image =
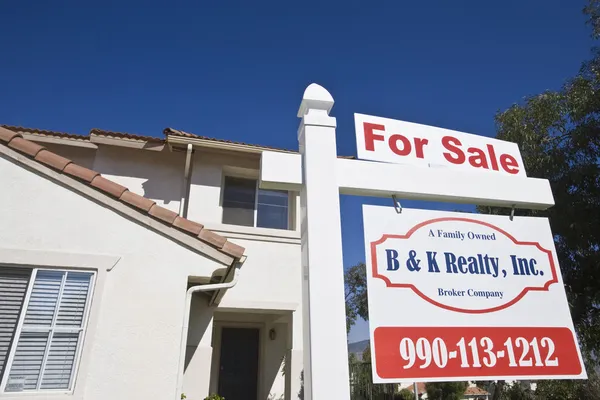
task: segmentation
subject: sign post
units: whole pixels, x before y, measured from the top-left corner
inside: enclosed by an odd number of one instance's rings
[[[318,399],[349,399],[349,370],[347,348],[343,267],[339,193],[335,174],[326,172],[335,170],[337,157],[335,132],[336,120],[328,115],[334,102],[330,94],[319,85],[311,85],[306,90],[298,114],[301,121],[298,133],[299,146],[302,159],[302,174],[305,183],[300,190],[301,214],[301,243],[303,280],[304,372],[304,400]]]
[[[463,376],[537,376],[585,377],[568,310],[547,221],[515,220],[513,226],[494,220],[490,228],[484,216],[473,215],[472,219],[480,222],[451,222],[463,226],[436,228],[459,232],[475,224],[474,234],[497,238],[495,240],[480,240],[477,247],[459,246],[449,261],[453,280],[463,276],[462,280],[427,284],[427,251],[450,252],[454,249],[444,247],[450,242],[441,240],[430,251],[424,241],[412,243],[415,248],[376,246],[371,254],[371,243],[381,243],[382,235],[409,235],[410,228],[417,231],[415,238],[423,235],[416,225],[427,220],[417,209],[397,215],[393,207],[377,211],[365,207],[365,235],[368,241],[368,253],[376,257],[369,262],[369,302],[370,324],[384,329],[371,333],[375,358],[375,382],[396,382],[425,376],[430,380],[451,380]],[[389,197],[545,210],[555,204],[548,180],[527,178],[518,147],[513,143],[416,124],[355,114],[359,157],[377,162],[341,159],[336,156],[335,118],[328,115],[335,101],[323,87],[312,83],[305,91],[298,115],[302,119],[298,131],[300,154],[263,151],[261,155],[260,188],[290,190],[301,192],[301,223],[302,278],[303,278],[304,399],[350,399],[343,278],[339,194]],[[532,300],[550,301],[560,317],[553,325],[548,318],[547,309]],[[453,295],[462,292],[477,293],[477,302],[468,302],[467,296]],[[513,246],[539,241],[539,246],[521,246],[519,252],[509,253]],[[401,324],[418,314],[419,324]],[[438,261],[440,272],[432,272],[431,276],[442,276],[442,268],[449,268]],[[463,288],[459,283],[469,281],[474,288]],[[463,277],[474,275],[482,279],[476,282]],[[425,312],[415,314],[413,306],[422,307]],[[438,337],[439,327],[444,327],[444,339]],[[543,298],[535,295],[544,291],[552,294]],[[435,297],[441,288],[443,301]],[[468,322],[456,316],[469,315]],[[504,345],[503,357],[497,351]],[[493,324],[495,317],[504,322]],[[494,368],[487,366],[495,358]]]

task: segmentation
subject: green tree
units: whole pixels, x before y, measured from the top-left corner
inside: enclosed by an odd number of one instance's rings
[[[464,396],[465,391],[468,386],[468,382],[438,382],[434,383],[426,383],[425,387],[427,395],[428,400],[462,400]]]
[[[408,389],[404,388],[403,390],[402,388],[394,398],[394,400],[414,400],[414,394],[410,391]]]
[[[536,398],[535,393],[533,392],[528,384],[524,385],[517,382],[515,382],[511,385],[507,385],[503,386],[503,390],[499,395],[500,400],[535,400]]]
[[[371,352],[370,345],[366,347],[362,354],[362,361],[365,363],[371,363]]]
[[[597,374],[591,371],[588,380],[547,380],[538,382],[535,393],[538,400],[595,400],[600,399],[600,379]]]
[[[345,270],[345,290],[346,312],[347,331],[349,331],[356,321],[358,317],[368,320],[368,307],[367,298],[366,275],[366,267],[364,263],[359,263]]]

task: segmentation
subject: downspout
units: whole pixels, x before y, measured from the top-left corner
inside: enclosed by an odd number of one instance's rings
[[[183,388],[183,371],[187,338],[189,325],[191,302],[193,294],[198,292],[215,291],[213,290],[228,289],[233,287],[237,284],[239,273],[239,267],[234,265],[234,275],[231,281],[222,283],[198,285],[190,287],[186,292],[185,309],[180,344],[180,349],[178,370],[177,377],[176,400],[180,400]]]
[[[193,146],[192,144],[187,144],[186,157],[184,171],[184,175],[182,191],[180,203],[179,214],[181,217],[185,218],[187,217],[188,203],[189,192],[188,190],[190,177],[191,161]]]

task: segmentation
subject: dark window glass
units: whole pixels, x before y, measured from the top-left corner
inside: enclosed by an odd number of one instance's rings
[[[228,224],[247,226],[254,226],[254,213],[256,193],[256,181],[251,179],[247,179],[230,177],[226,177],[225,180],[223,198],[223,223]]]
[[[284,191],[264,190],[260,189],[258,193],[257,216],[257,227],[260,227],[276,229],[288,229],[288,192]]]

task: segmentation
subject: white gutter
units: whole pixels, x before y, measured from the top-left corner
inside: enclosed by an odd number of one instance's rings
[[[180,204],[179,213],[180,217],[186,218],[187,216],[188,189],[189,179],[190,175],[191,161],[193,146],[192,144],[187,144],[186,158],[185,163],[183,184]]]
[[[234,267],[234,275],[231,281],[222,283],[198,285],[190,287],[187,291],[185,303],[186,301],[180,344],[179,363],[177,377],[176,400],[180,400],[183,389],[183,371],[187,338],[189,325],[190,314],[192,295],[197,292],[201,292],[212,291],[222,289],[228,289],[234,287],[237,283],[239,275],[239,267]]]
[[[225,150],[238,151],[248,153],[254,153],[259,154],[265,151],[269,151],[294,154],[298,153],[294,151],[281,149],[277,149],[255,145],[250,145],[217,141],[198,138],[183,137],[171,135],[167,135],[167,141],[170,145],[177,144],[181,145],[190,144],[190,143],[199,147],[211,148]]]

